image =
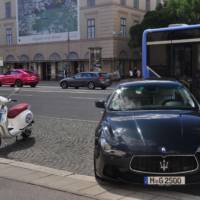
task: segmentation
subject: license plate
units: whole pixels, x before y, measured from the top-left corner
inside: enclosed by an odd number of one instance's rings
[[[167,185],[165,186],[176,185],[185,185],[185,177],[183,176],[176,177],[174,176],[157,176],[155,177],[144,177],[144,185],[159,185],[163,186]]]

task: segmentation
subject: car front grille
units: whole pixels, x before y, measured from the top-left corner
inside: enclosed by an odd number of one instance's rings
[[[131,161],[130,164],[130,169],[135,172],[145,173],[156,174],[172,174],[189,173],[198,170],[199,166],[198,161],[194,155],[185,155],[187,156],[178,155],[174,156],[171,155],[167,156],[134,156]]]

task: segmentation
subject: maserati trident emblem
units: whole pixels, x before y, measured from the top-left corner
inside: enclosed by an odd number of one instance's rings
[[[165,161],[165,159],[161,162],[160,163],[160,169],[164,170],[162,171],[165,172],[168,168],[168,162]]]

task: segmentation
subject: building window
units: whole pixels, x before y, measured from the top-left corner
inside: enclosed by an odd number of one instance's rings
[[[137,9],[139,9],[139,0],[133,0],[133,7]]]
[[[87,38],[90,39],[94,39],[96,34],[95,33],[95,19],[93,18],[91,18],[87,20]]]
[[[11,16],[11,2],[6,2],[5,5],[5,16],[6,18],[10,18]]]
[[[87,0],[87,6],[90,7],[95,7],[96,3],[96,1],[94,0]]]
[[[8,46],[11,46],[13,41],[12,40],[12,29],[11,28],[7,28],[6,31],[6,41]]]
[[[121,18],[120,21],[120,31],[123,37],[126,37],[126,18]]]
[[[151,5],[151,1],[150,0],[146,0],[146,10],[149,11],[150,11]]]
[[[120,0],[120,4],[124,6],[126,6],[127,3],[126,0]]]

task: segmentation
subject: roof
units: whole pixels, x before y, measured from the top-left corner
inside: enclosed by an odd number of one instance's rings
[[[200,28],[200,24],[196,24],[194,25],[177,26],[167,27],[159,28],[147,29],[143,32],[154,32],[169,31],[182,30],[186,30],[191,29]]]
[[[139,80],[128,82],[122,83],[118,86],[120,87],[121,85],[121,87],[126,86],[141,85],[149,85],[147,84],[151,85],[153,84],[156,85],[180,85],[180,86],[182,85],[179,81],[175,80],[168,80],[156,79],[154,80]]]

